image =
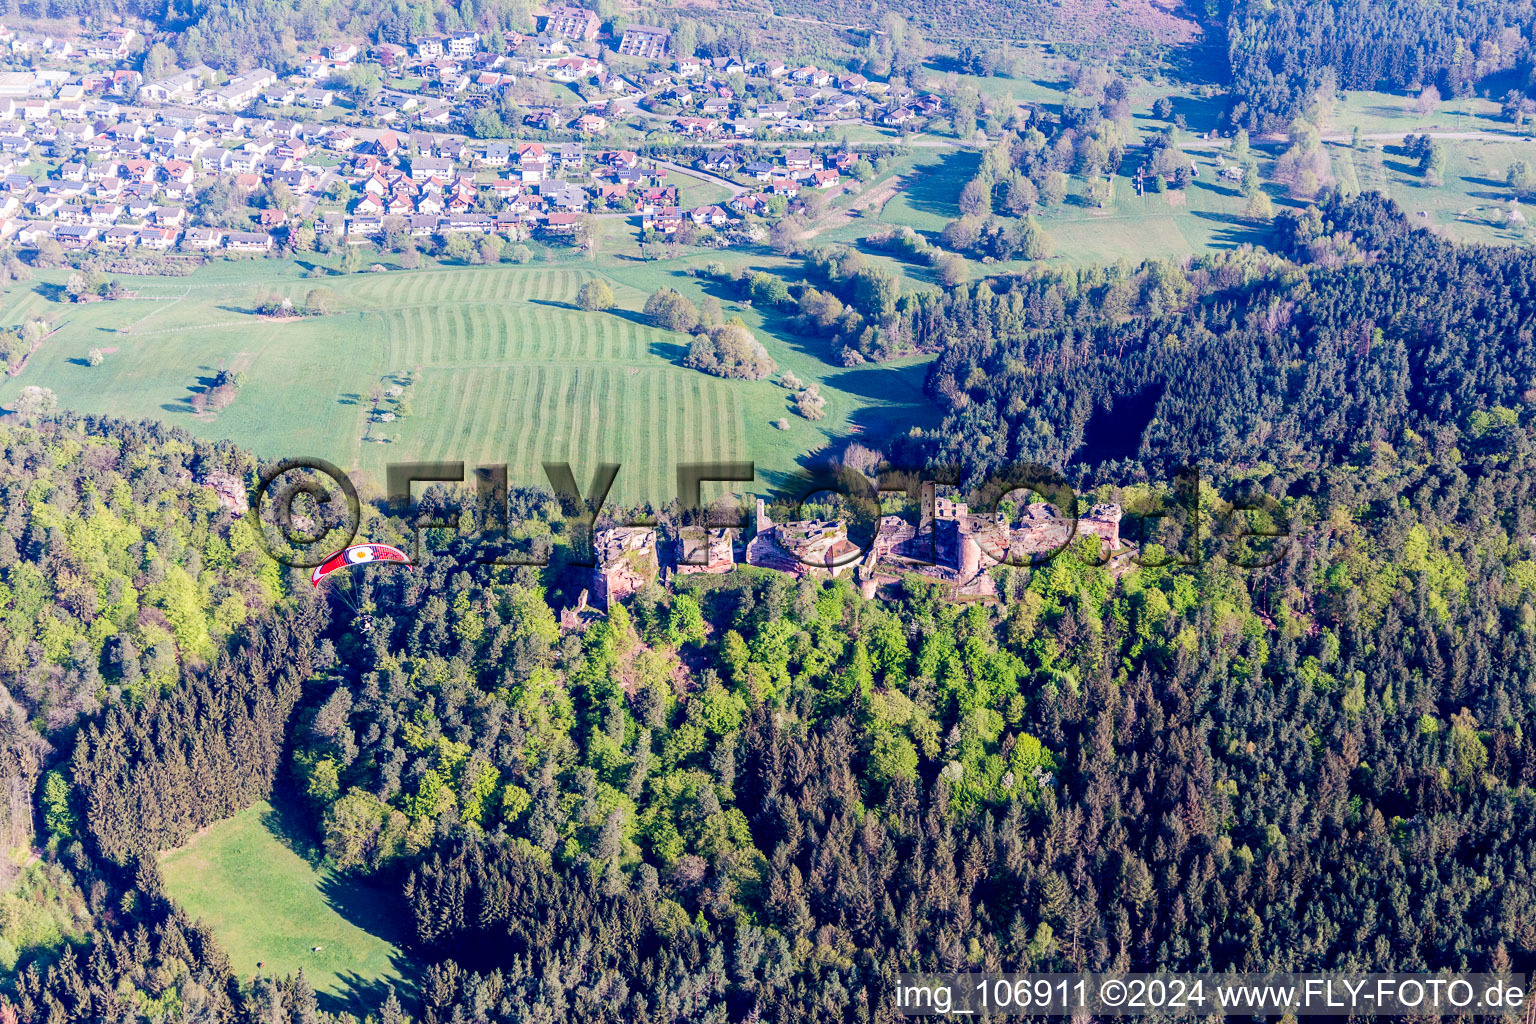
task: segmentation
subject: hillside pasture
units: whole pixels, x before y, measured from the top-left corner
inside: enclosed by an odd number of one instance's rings
[[[611,501],[664,503],[674,496],[679,462],[751,459],[760,465],[759,481],[780,480],[806,456],[850,435],[926,422],[921,365],[881,368],[890,381],[882,387],[839,388],[842,371],[817,342],[786,332],[780,314],[739,302],[731,285],[692,275],[693,264],[716,258],[731,268],[777,269],[793,280],[799,265],[774,257],[728,252],[653,263],[618,254],[593,261],[536,262],[527,266],[445,267],[311,278],[293,261],[215,262],[186,278],[123,278],[134,299],[76,305],[55,300],[57,281],[26,281],[0,297],[0,307],[52,318],[59,326],[19,376],[0,382],[0,406],[29,384],[52,388],[66,410],[163,420],[209,438],[229,438],[268,457],[317,456],[359,473],[365,490],[380,493],[389,462],[462,459],[468,466],[507,463],[513,484],[542,484],[545,461],[569,461],[583,485],[599,462],[621,464]],[[727,315],[743,317],[782,368],[819,387],[827,400],[827,418],[813,423],[792,414],[788,393],[774,382],[713,378],[680,365],[690,339],[651,327],[640,314],[650,290],[675,286],[698,301],[714,293]],[[300,304],[315,286],[333,292],[336,313],[277,322],[253,314],[260,297],[278,293]],[[218,412],[195,412],[191,401],[222,370],[240,371],[246,381],[232,404]],[[415,374],[407,416],[377,422],[370,394]],[[585,312],[574,305],[581,284],[600,277],[610,283],[618,304],[608,312]],[[106,352],[102,365],[89,366],[90,350]]]

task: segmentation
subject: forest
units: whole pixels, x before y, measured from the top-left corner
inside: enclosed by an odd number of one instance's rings
[[[580,568],[485,565],[486,545],[545,535],[564,548],[583,526],[541,490],[510,495],[510,537],[431,528],[418,567],[374,567],[320,591],[260,555],[256,527],[219,499],[214,473],[255,480],[257,459],[159,426],[57,417],[0,427],[7,532],[0,542],[0,655],[7,659],[0,774],[22,813],[5,822],[13,841],[34,837],[60,904],[51,929],[0,930],[0,1020],[346,1021],[299,976],[237,978],[214,936],[165,897],[154,855],[252,802],[277,795],[309,818],[333,867],[389,885],[409,928],[418,984],[380,996],[375,1021],[889,1021],[891,979],[908,970],[1504,969],[1536,954],[1536,520],[1532,319],[1536,260],[1521,250],[1461,247],[1414,227],[1385,199],[1329,200],[1281,220],[1275,254],[1246,251],[1194,263],[1020,276],[958,287],[901,315],[913,337],[942,349],[928,386],[949,419],[933,436],[913,431],[890,456],[985,473],[1035,461],[1066,470],[1087,502],[1116,499],[1143,535],[1142,568],[1116,575],[1089,554],[998,571],[1000,602],[965,605],[915,577],[870,602],[850,584],[749,569],[652,585],[579,630],[554,615],[580,584]],[[1255,568],[1225,546],[1240,508],[1284,524],[1278,556]],[[490,513],[475,497],[439,490],[422,499],[431,520],[457,509],[474,528]],[[1204,477],[1187,509],[1159,521],[1154,505],[1179,505],[1172,474],[1197,463]],[[410,545],[405,518],[370,509],[368,538]]]
[[[1455,0],[1445,3],[1411,0],[1230,0],[1226,28],[1234,102],[1229,116],[1234,125],[1262,131],[1283,130],[1320,90],[1421,90],[1428,87],[1445,96],[1465,96],[1487,77],[1504,72],[1517,72],[1516,84],[1529,95],[1533,60],[1530,44],[1536,27],[1536,10],[1528,0]]]

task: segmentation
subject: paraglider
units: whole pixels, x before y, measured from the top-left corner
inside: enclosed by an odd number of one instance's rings
[[[311,578],[312,585],[317,587],[324,578],[343,568],[364,565],[377,561],[393,562],[411,564],[409,557],[403,552],[391,545],[374,543],[364,543],[350,546],[332,555],[313,570]]]
[[[339,571],[379,563],[413,564],[408,556],[399,549],[390,545],[377,543],[364,543],[350,546],[335,553],[314,569],[311,576],[312,586],[318,588],[323,580]],[[362,612],[344,592],[346,588],[332,590],[355,611]],[[372,623],[371,616],[362,614],[361,624],[363,632],[370,632]]]

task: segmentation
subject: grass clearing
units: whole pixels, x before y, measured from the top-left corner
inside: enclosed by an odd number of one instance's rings
[[[620,463],[614,503],[664,503],[674,496],[679,462],[753,460],[761,480],[776,485],[813,455],[846,439],[935,425],[935,410],[922,394],[925,359],[845,371],[822,340],[794,335],[782,313],[741,302],[733,285],[697,275],[706,262],[800,278],[803,264],[762,249],[683,248],[670,260],[643,260],[635,243],[637,218],[601,220],[602,244],[595,258],[535,245],[539,258],[527,266],[443,267],[311,278],[312,267],[336,264],[334,256],[291,260],[214,260],[187,277],[120,278],[134,299],[78,305],[59,300],[67,272],[49,271],[0,291],[0,323],[44,315],[58,326],[17,377],[0,380],[0,407],[29,384],[51,388],[67,410],[166,421],[204,437],[230,439],[267,457],[318,456],[352,470],[366,494],[379,495],[389,462],[460,459],[471,466],[505,463],[516,485],[543,483],[543,461],[569,461],[583,482],[602,461]],[[1244,201],[1235,183],[1221,179],[1222,150],[1193,141],[1188,151],[1201,173],[1186,191],[1136,196],[1130,176],[1138,159],[1126,159],[1106,209],[1086,204],[1077,178],[1067,202],[1036,215],[1051,241],[1050,264],[1064,266],[1189,256],[1263,241],[1266,231],[1243,217]],[[1352,165],[1362,188],[1383,190],[1420,222],[1465,241],[1514,243],[1528,232],[1510,224],[1505,172],[1516,158],[1536,163],[1536,141],[1514,138],[1447,141],[1447,182],[1431,188],[1392,143],[1326,144],[1337,168]],[[648,293],[665,285],[700,302],[709,294],[753,329],[781,368],[818,387],[827,401],[825,418],[812,423],[793,414],[791,395],[774,382],[712,378],[680,366],[689,338],[651,328],[640,314]],[[889,173],[901,186],[888,200],[829,225],[814,244],[853,244],[892,225],[909,225],[931,238],[960,213],[955,202],[980,161],[979,151],[915,146],[897,154]],[[252,314],[258,297],[276,291],[299,302],[318,285],[335,292],[338,313],[280,324]],[[419,377],[410,415],[388,423],[370,423],[370,390],[413,370]],[[217,414],[194,412],[191,400],[222,369],[239,369],[247,382],[232,405]],[[863,248],[870,261],[900,275],[904,288],[934,288],[934,271]],[[617,300],[612,311],[589,314],[574,307],[580,285],[597,277],[610,282]],[[689,204],[723,198],[724,189],[690,175],[677,174]],[[1026,262],[970,263],[971,278],[1022,269]],[[1278,147],[1254,145],[1266,173]],[[1404,101],[1376,98],[1385,122]],[[1278,209],[1300,206],[1270,185]],[[1137,105],[1161,90],[1138,83]],[[105,350],[103,365],[90,367],[88,352]],[[1364,104],[1363,93],[1340,102]]]
[[[1114,197],[1103,210],[1085,201],[1083,180],[1073,177],[1065,204],[1037,211],[1035,218],[1051,239],[1051,263],[1081,266],[1122,260],[1177,259],[1264,242],[1267,230],[1243,216],[1246,203],[1236,182],[1221,178],[1225,148],[1193,141],[1186,151],[1200,173],[1186,190],[1136,195],[1132,177],[1140,158],[1129,154],[1114,180]],[[1400,141],[1366,141],[1358,150],[1337,141],[1325,144],[1337,172],[1352,163],[1361,189],[1390,195],[1418,224],[1435,228],[1460,241],[1507,244],[1524,242],[1526,231],[1507,222],[1512,194],[1504,182],[1510,164],[1519,159],[1536,166],[1536,141],[1512,135],[1507,139],[1445,139],[1447,165],[1444,184],[1431,187],[1400,149]],[[818,236],[818,242],[853,244],[887,226],[909,225],[934,240],[945,224],[961,215],[956,202],[963,185],[974,175],[980,156],[973,150],[918,150],[901,158],[902,189],[875,215],[861,217]],[[896,267],[911,284],[932,286],[929,268],[903,264],[869,252],[869,259]],[[1024,261],[971,264],[971,278],[1026,268]],[[1282,147],[1268,143],[1252,147],[1266,180]],[[1304,205],[1271,181],[1265,185],[1279,212]],[[1524,203],[1518,207],[1527,220],[1536,223],[1536,204]]]
[[[1231,248],[1263,238],[1258,227],[1241,217],[1245,202],[1235,184],[1219,179],[1220,154],[1210,149],[1194,149],[1190,154],[1200,168],[1200,177],[1182,192],[1150,193],[1137,197],[1131,177],[1137,162],[1128,158],[1116,179],[1113,201],[1103,210],[1089,204],[1083,196],[1084,184],[1074,177],[1066,203],[1037,212],[1036,219],[1049,235],[1053,261],[1078,266],[1127,259],[1136,264],[1146,259],[1186,257],[1204,251]],[[956,201],[962,188],[974,175],[981,156],[976,151],[926,150],[915,152],[903,174],[907,184],[883,208],[877,217],[866,217],[824,237],[828,241],[854,242],[887,226],[909,225],[935,241],[945,224],[961,215]],[[972,260],[972,278],[1027,267],[1023,260],[984,264]],[[907,267],[906,274],[914,283],[933,284],[926,268]],[[1277,205],[1286,205],[1277,193]]]
[[[1513,139],[1509,141],[1443,140],[1447,158],[1443,185],[1429,185],[1397,143],[1376,144],[1355,152],[1342,145],[1329,145],[1333,160],[1353,159],[1362,188],[1383,190],[1407,212],[1415,224],[1431,226],[1463,242],[1511,244],[1522,241],[1525,233],[1505,221],[1513,194],[1506,184],[1509,165],[1519,159],[1536,165],[1536,141]],[[1536,205],[1528,202],[1517,205],[1527,222],[1536,219]]]
[[[193,917],[212,928],[238,975],[246,979],[258,973],[279,977],[302,970],[328,1009],[361,1011],[382,1001],[385,987],[401,989],[403,998],[410,986],[398,945],[404,924],[392,909],[399,901],[395,894],[310,863],[308,837],[285,815],[264,801],[203,830],[184,847],[161,854],[160,866],[169,895]]]
[[[751,460],[761,466],[759,480],[780,481],[808,455],[849,436],[930,423],[932,410],[921,394],[923,360],[850,376],[832,361],[822,342],[788,333],[779,314],[740,303],[730,285],[694,276],[692,270],[708,260],[799,277],[799,262],[741,251],[693,252],[677,260],[647,262],[607,249],[598,260],[556,260],[523,266],[450,267],[308,279],[295,261],[214,262],[185,278],[124,278],[135,299],[79,305],[56,301],[57,273],[15,286],[0,298],[0,307],[49,316],[61,325],[17,377],[0,381],[0,406],[29,384],[52,388],[66,410],[162,420],[208,438],[229,438],[267,457],[318,456],[358,473],[361,487],[381,493],[385,467],[393,461],[460,460],[472,465],[506,463],[515,484],[544,483],[542,461],[569,461],[582,482],[601,461],[622,464],[611,501],[665,503],[675,495],[677,464],[692,461]],[[818,386],[828,402],[824,420],[809,422],[792,413],[789,393],[772,381],[727,381],[680,366],[688,338],[651,328],[639,314],[650,291],[674,286],[697,301],[714,293],[728,316],[742,316],[781,367]],[[288,322],[263,321],[251,312],[259,295],[276,292],[300,302],[317,285],[335,292],[339,313]],[[420,372],[410,417],[370,425],[370,389],[412,369]],[[231,406],[216,414],[196,414],[190,400],[221,369],[243,369],[247,382]],[[586,313],[573,305],[581,283],[599,277],[611,282],[618,304],[610,312]],[[99,367],[87,365],[93,348],[114,349]]]

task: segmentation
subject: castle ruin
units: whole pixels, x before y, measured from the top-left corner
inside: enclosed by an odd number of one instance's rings
[[[657,531],[651,527],[616,527],[597,532],[594,537],[595,565],[593,569],[590,589],[592,604],[606,611],[614,602],[626,599],[661,576],[657,542]]]
[[[1101,556],[1117,572],[1123,570],[1135,549],[1120,538],[1121,507],[1112,503],[1096,504],[1074,524],[1049,503],[1028,503],[1012,522],[1005,512],[973,513],[965,502],[930,496],[919,525],[895,515],[882,516],[870,546],[864,551],[850,539],[846,520],[773,521],[762,498],[757,501],[753,535],[744,548],[745,563],[803,578],[831,579],[851,567],[855,583],[866,598],[873,598],[881,585],[897,583],[906,572],[948,584],[953,598],[973,600],[997,597],[990,569],[997,564],[1030,565],[1084,536],[1098,537]],[[650,527],[614,527],[595,534],[596,562],[589,587],[592,607],[606,611],[612,603],[630,597],[652,581],[664,578],[657,529]],[[740,534],[735,528],[682,528],[669,550],[666,569],[681,575],[731,572],[738,563]],[[579,608],[570,610],[570,625],[576,625],[586,611],[586,592]]]

